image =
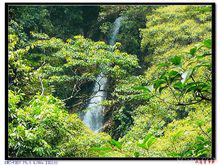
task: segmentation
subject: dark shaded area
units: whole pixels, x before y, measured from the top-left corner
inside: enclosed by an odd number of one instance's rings
[[[9,21],[13,20],[23,27],[26,32],[29,36],[31,31],[39,32],[48,34],[51,37],[56,37],[64,39],[70,38],[73,36],[81,34],[82,35],[93,38],[94,37],[91,33],[92,30],[91,27],[97,20],[99,14],[100,6],[45,6],[9,6]]]

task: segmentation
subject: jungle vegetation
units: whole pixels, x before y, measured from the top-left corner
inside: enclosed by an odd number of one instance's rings
[[[23,158],[52,157],[67,158],[80,157],[138,157],[205,158],[212,158],[212,49],[212,5],[160,5],[152,6],[148,5],[74,6],[50,6],[46,5],[36,6],[27,5],[23,6],[9,5],[8,10],[8,78],[8,147],[9,157]],[[105,74],[108,79],[107,94],[107,99],[102,103],[105,107],[105,120],[102,132],[95,133],[86,126],[80,118],[80,113],[84,112],[88,101],[92,96],[92,90],[96,77],[100,73]],[[114,20],[119,16],[123,17],[116,44],[112,46],[108,44]]]

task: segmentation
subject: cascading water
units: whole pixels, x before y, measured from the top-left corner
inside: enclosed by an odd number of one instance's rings
[[[95,94],[91,100],[90,101],[87,108],[88,109],[83,119],[83,120],[88,127],[92,130],[96,132],[97,132],[102,128],[103,114],[104,108],[101,104],[100,106],[101,101],[103,101],[104,100],[106,96],[106,92],[104,90],[106,86],[107,82],[107,78],[101,73],[96,79],[95,88],[94,86],[93,93]]]
[[[104,106],[100,105],[100,104],[106,97],[106,92],[104,91],[106,87],[107,83],[107,79],[103,73],[100,73],[96,79],[96,82],[93,90],[94,96],[90,101],[87,108],[88,109],[83,119],[84,123],[92,130],[96,132],[99,132],[101,129],[103,125],[103,118]],[[110,45],[114,45],[116,40],[116,35],[118,34],[121,23],[122,17],[120,17],[115,20],[113,29],[112,30],[112,34],[110,39],[109,42]]]
[[[112,34],[110,39],[109,42],[110,45],[114,45],[116,40],[116,37],[119,31],[121,24],[122,17],[118,17],[115,21],[114,24]]]

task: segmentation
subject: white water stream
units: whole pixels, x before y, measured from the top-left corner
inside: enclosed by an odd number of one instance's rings
[[[101,131],[103,124],[103,120],[104,116],[103,114],[104,110],[104,106],[100,105],[101,102],[106,98],[106,94],[105,90],[107,83],[107,79],[103,73],[102,73],[97,76],[95,85],[93,89],[93,93],[94,95],[92,99],[90,101],[87,108],[88,109],[83,118],[84,123],[92,130],[96,132],[97,132]],[[118,34],[121,23],[122,17],[120,17],[115,20],[114,25],[112,30],[112,34],[110,39],[109,42],[110,45],[114,45],[116,40],[116,35]]]

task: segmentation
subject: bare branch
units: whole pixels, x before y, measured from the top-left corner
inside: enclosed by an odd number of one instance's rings
[[[40,76],[38,78],[40,82],[41,86],[41,90],[42,88],[41,93],[41,97],[44,93],[44,88],[42,80]]]
[[[74,95],[73,95],[76,88],[76,85],[78,84],[75,84],[72,90],[71,95],[67,98],[62,100],[62,101],[66,101],[74,97]]]
[[[183,103],[179,103],[175,105],[179,106],[182,106],[195,104],[200,102],[204,99],[201,99],[193,102]]]
[[[200,129],[203,133],[204,134],[210,139],[212,138],[205,132],[201,126],[199,126]]]

